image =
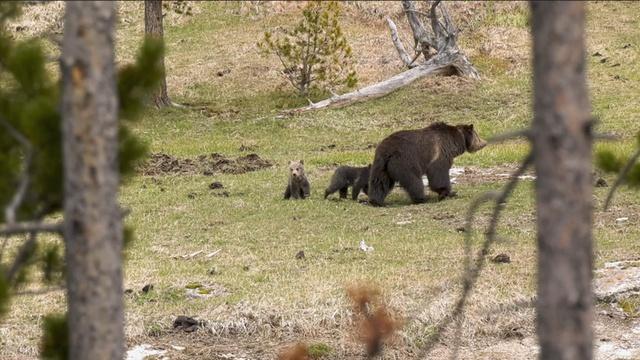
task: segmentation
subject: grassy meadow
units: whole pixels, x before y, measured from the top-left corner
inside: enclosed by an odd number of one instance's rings
[[[400,188],[393,191],[383,209],[348,200],[323,199],[324,190],[336,165],[364,165],[372,161],[376,143],[395,130],[423,127],[433,122],[472,123],[483,138],[529,126],[532,115],[531,53],[527,3],[450,3],[450,9],[461,29],[459,44],[483,77],[478,82],[452,77],[428,77],[386,97],[340,109],[318,111],[292,117],[278,117],[280,110],[305,105],[308,100],[298,97],[281,76],[277,57],[260,57],[255,43],[266,29],[294,24],[300,16],[302,3],[192,2],[193,15],[165,17],[167,79],[172,100],[185,106],[159,110],[149,109],[132,129],[148,144],[150,151],[187,159],[216,152],[232,158],[254,153],[275,164],[267,169],[239,174],[176,174],[132,177],[121,190],[121,203],[132,210],[125,222],[135,230],[135,239],[128,249],[125,269],[126,307],[126,328],[129,346],[146,343],[163,348],[172,359],[271,359],[285,345],[300,341],[318,345],[321,359],[364,359],[364,351],[355,334],[350,302],[344,290],[352,284],[376,284],[387,306],[404,319],[402,329],[391,339],[382,359],[412,359],[459,294],[464,253],[462,228],[469,203],[483,192],[499,189],[529,149],[525,141],[511,140],[456,159],[455,165],[468,170],[454,185],[459,197],[440,202],[412,205]],[[534,182],[523,180],[507,203],[499,228],[500,239],[488,255],[509,254],[511,264],[487,264],[469,301],[460,336],[448,329],[431,355],[445,359],[458,341],[461,348],[460,358],[513,359],[536,358],[529,350],[535,341],[534,307],[523,305],[536,294],[536,241]],[[587,4],[588,79],[594,114],[600,119],[596,130],[619,135],[620,142],[598,145],[628,153],[633,147],[640,117],[640,2],[600,2]],[[360,86],[366,86],[404,70],[390,39],[384,16],[392,16],[409,47],[410,33],[399,3],[353,3],[344,3],[341,23],[355,55]],[[608,212],[600,210],[609,188],[594,188],[594,227],[596,268],[608,261],[636,258],[640,250],[640,193],[622,187]],[[14,298],[11,311],[0,327],[0,359],[37,358],[41,319],[48,312],[65,310],[63,291]],[[120,64],[132,59],[143,35],[143,3],[122,3],[117,36],[117,54]],[[283,201],[288,160],[303,159],[312,188],[310,200]],[[172,321],[180,314],[206,321],[203,328],[191,334],[172,329]],[[478,248],[490,213],[488,205],[477,216],[474,246]],[[375,250],[368,253],[357,250],[362,239]],[[223,184],[224,189],[209,189],[214,180]],[[147,294],[140,291],[147,283],[154,286]],[[616,223],[618,217],[629,217],[627,223]],[[306,258],[295,259],[301,249]]]

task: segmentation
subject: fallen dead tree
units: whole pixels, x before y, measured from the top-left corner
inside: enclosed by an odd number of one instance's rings
[[[413,58],[408,55],[397,33],[397,28],[391,19],[387,17],[387,22],[390,28],[392,41],[396,48],[403,63],[410,69],[381,82],[341,95],[334,95],[327,99],[300,108],[285,110],[283,114],[289,115],[327,108],[337,108],[382,97],[395,91],[421,78],[431,75],[457,75],[473,79],[480,79],[478,72],[457,45],[457,37],[458,33],[444,5],[438,0],[432,3],[428,16],[431,26],[429,32],[420,18],[420,12],[416,10],[414,2],[409,0],[403,0],[402,4],[413,33],[415,44],[414,48],[415,54]],[[421,54],[426,61],[419,65],[414,64]]]

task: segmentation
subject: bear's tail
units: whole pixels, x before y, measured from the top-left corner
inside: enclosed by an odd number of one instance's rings
[[[383,206],[385,197],[390,191],[393,185],[393,181],[388,174],[386,170],[388,159],[382,156],[376,156],[370,170],[368,189],[368,198],[371,205],[376,206]]]

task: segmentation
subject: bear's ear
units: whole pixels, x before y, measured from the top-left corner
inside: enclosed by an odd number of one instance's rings
[[[304,160],[300,160],[299,162],[302,166],[304,164]]]
[[[472,131],[473,131],[474,127],[474,126],[473,124],[469,124],[468,126],[467,124],[467,128]]]

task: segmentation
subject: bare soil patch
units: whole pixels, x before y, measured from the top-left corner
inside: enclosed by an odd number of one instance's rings
[[[154,153],[137,169],[141,174],[150,176],[161,175],[179,174],[184,175],[195,175],[199,174],[209,176],[217,173],[230,174],[241,174],[259,170],[273,166],[273,162],[262,158],[258,155],[253,153],[233,159],[218,153],[213,153],[206,155],[200,155],[195,158],[180,158],[164,153]]]

